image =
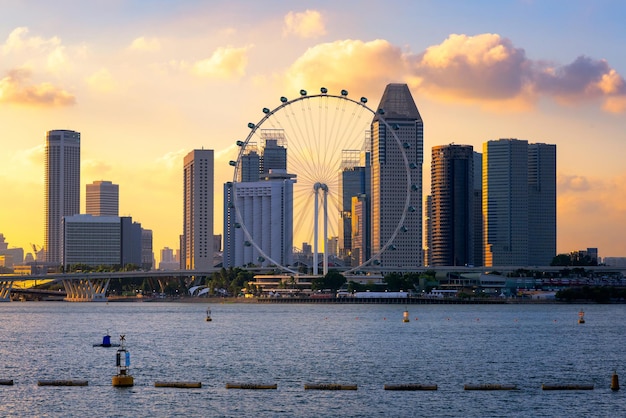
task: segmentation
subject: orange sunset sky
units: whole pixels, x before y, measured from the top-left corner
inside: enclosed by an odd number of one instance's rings
[[[354,99],[365,95],[375,107],[387,82],[407,82],[424,121],[424,195],[430,192],[430,154],[432,146],[451,143],[472,145],[480,153],[484,142],[502,137],[557,144],[557,252],[599,247],[599,256],[626,256],[626,24],[626,3],[619,1],[460,1],[222,1],[0,1],[0,229],[10,246],[31,250],[31,244],[44,244],[44,149],[47,130],[69,129],[81,132],[81,212],[85,207],[85,184],[105,179],[120,185],[120,215],[129,216],[153,232],[155,257],[164,246],[176,249],[182,228],[182,174],[184,154],[202,147],[215,150],[215,233],[222,233],[222,185],[234,175],[228,161],[236,158],[235,141],[248,136],[247,123],[260,121],[263,107],[276,108],[281,96],[295,98],[301,88],[316,93],[322,85],[335,94],[345,88]]]

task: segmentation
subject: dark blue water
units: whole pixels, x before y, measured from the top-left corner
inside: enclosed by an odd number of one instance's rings
[[[14,379],[14,386],[0,386],[0,416],[90,416],[166,417],[177,416],[231,417],[300,416],[304,417],[515,416],[552,417],[623,416],[626,406],[626,305],[584,305],[586,324],[577,324],[579,305],[409,305],[410,323],[402,323],[402,305],[303,305],[211,304],[213,322],[205,322],[206,303],[108,303],[16,302],[0,304],[0,379]],[[111,378],[115,373],[115,348],[93,348],[107,331],[115,337],[125,333],[136,386],[127,389],[111,387]],[[306,383],[333,383],[359,385],[357,391],[325,391],[303,390]],[[437,384],[438,391],[400,392],[383,390],[385,384]],[[64,379],[89,380],[87,387],[39,387],[37,380]],[[517,384],[517,391],[464,391],[464,384]],[[594,391],[542,391],[541,384],[594,384]],[[154,388],[154,381],[202,381],[201,389]],[[225,389],[226,382],[278,384],[277,390],[249,390]],[[614,369],[621,375],[622,390],[614,393],[609,387]]]

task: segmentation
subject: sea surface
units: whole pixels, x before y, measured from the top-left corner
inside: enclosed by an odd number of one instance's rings
[[[265,304],[247,303],[210,304],[212,321],[205,321],[207,304],[163,302],[123,303],[12,302],[0,304],[0,379],[14,379],[14,386],[0,386],[0,417],[346,417],[614,417],[626,414],[626,305],[585,305],[535,304],[513,305],[409,305],[410,322],[402,323],[404,305]],[[135,385],[130,388],[112,388],[111,379],[116,373],[116,348],[94,347],[108,331],[117,343],[121,334],[125,335]],[[436,391],[386,391],[383,386],[400,384],[438,385]],[[464,391],[465,384],[517,385],[517,390],[495,391]],[[88,380],[88,386],[64,387],[37,386],[38,380]],[[358,385],[358,390],[305,390],[303,385],[323,383]],[[153,387],[156,381],[201,382],[202,388],[185,389]],[[277,384],[274,390],[226,389],[226,383]],[[542,390],[542,384],[595,385],[593,390]],[[617,370],[623,388],[619,391],[610,391],[611,376]],[[579,309],[585,310],[586,324],[577,324]]]

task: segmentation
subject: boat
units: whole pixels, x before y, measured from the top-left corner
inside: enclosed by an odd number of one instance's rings
[[[206,320],[207,322],[212,321],[211,315],[211,311],[210,308],[207,308],[206,315]]]
[[[116,343],[111,343],[111,337],[107,332],[107,334],[103,336],[103,338],[102,343],[98,344],[93,344],[93,347],[118,347],[121,345]]]

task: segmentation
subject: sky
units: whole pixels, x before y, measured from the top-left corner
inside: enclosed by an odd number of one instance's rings
[[[10,248],[44,244],[44,156],[46,131],[66,128],[81,132],[81,213],[85,211],[85,185],[97,180],[109,180],[120,185],[120,216],[130,216],[152,232],[156,260],[162,247],[177,249],[182,227],[182,157],[195,148],[215,150],[215,234],[222,232],[223,183],[232,179],[233,169],[227,162],[238,157],[235,142],[249,135],[248,123],[260,121],[263,107],[278,107],[281,95],[293,99],[301,89],[317,92],[322,85],[335,95],[343,88],[356,98],[363,96],[376,106],[387,83],[408,83],[424,123],[424,195],[430,192],[430,155],[432,146],[453,143],[471,145],[480,153],[484,142],[501,138],[514,138],[557,145],[557,253],[598,247],[600,257],[626,256],[626,42],[626,3],[620,0],[476,1],[449,0],[329,1],[157,0],[30,1],[0,0],[0,228]]]

